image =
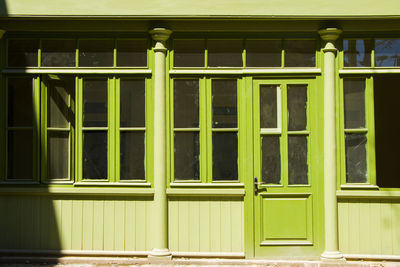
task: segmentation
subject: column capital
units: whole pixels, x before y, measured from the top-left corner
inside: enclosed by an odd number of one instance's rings
[[[2,29],[0,29],[0,40],[2,38],[6,31]]]
[[[171,30],[164,28],[155,28],[149,31],[149,32],[152,36],[152,38],[156,41],[163,42],[167,40],[172,32]]]
[[[323,40],[328,42],[332,42],[338,39],[338,38],[342,32],[342,30],[335,28],[327,28],[325,29],[319,30],[318,32]]]

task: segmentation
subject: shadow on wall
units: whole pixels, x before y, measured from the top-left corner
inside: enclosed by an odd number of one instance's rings
[[[6,0],[0,0],[0,17],[6,17],[8,16],[8,12],[6,2]]]

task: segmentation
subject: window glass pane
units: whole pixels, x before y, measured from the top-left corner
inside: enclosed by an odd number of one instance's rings
[[[48,113],[48,127],[55,127],[64,128],[68,127],[69,120],[74,118],[74,114],[70,107],[69,99],[70,93],[74,94],[74,78],[65,76],[57,76],[58,80],[54,79],[47,79],[48,101],[48,107],[47,105]]]
[[[315,67],[315,60],[316,46],[314,40],[284,40],[285,58],[285,67]]]
[[[123,67],[127,66],[138,67],[142,67],[147,66],[147,40],[117,40],[117,66],[121,66]]]
[[[121,80],[120,85],[120,127],[145,127],[145,80],[141,79],[142,80],[136,79],[135,80],[129,79]]]
[[[38,52],[39,44],[38,40],[34,39],[17,39],[13,40],[8,40],[8,66],[13,67],[38,67]]]
[[[371,56],[372,44],[371,40],[364,40],[361,39],[357,40],[343,40],[344,60],[344,67],[371,67]]]
[[[120,180],[139,179],[145,179],[145,132],[134,132],[121,132],[120,135]]]
[[[108,145],[107,147],[107,132],[103,131],[88,131],[83,133],[83,179],[107,179],[108,175],[107,174],[108,159],[107,154]]]
[[[32,131],[8,131],[8,158],[7,156],[8,163],[8,173],[7,175],[8,179],[32,179],[33,171],[33,140]]]
[[[33,126],[33,109],[32,90],[33,83],[32,78],[8,78],[8,126]]]
[[[281,55],[282,47],[281,40],[246,40],[246,67],[281,67]]]
[[[174,135],[174,167],[175,179],[178,180],[190,179],[191,180],[199,180],[200,175],[199,156],[200,152],[199,137],[199,132],[175,132]]]
[[[307,85],[288,85],[287,88],[288,122],[288,131],[304,130],[308,129],[307,128]]]
[[[213,180],[238,180],[238,137],[236,132],[213,132],[212,137],[213,150],[212,151],[213,178]]]
[[[345,128],[349,129],[356,128],[365,128],[365,80],[344,80],[344,110]]]
[[[281,178],[281,167],[280,144],[280,136],[262,136],[262,182],[270,184],[280,184]]]
[[[242,57],[243,45],[243,40],[208,40],[208,66],[213,67],[243,67]]]
[[[307,151],[307,136],[288,136],[288,162],[289,180],[289,184],[308,184],[308,174]]]
[[[365,134],[345,134],[346,159],[346,183],[363,183],[367,182],[367,173],[366,152],[366,148],[367,138]]]
[[[277,128],[277,90],[278,86],[276,85],[260,85],[260,128]]]
[[[94,67],[109,66],[113,66],[113,58],[114,40],[79,40],[79,66],[84,67]]]
[[[205,49],[204,40],[174,40],[174,67],[204,67],[205,58],[204,57],[204,53]]]
[[[177,128],[199,127],[199,80],[192,80],[186,79],[184,80],[174,80],[174,127]]]
[[[400,39],[376,39],[375,42],[375,66],[378,67],[396,67],[400,66]]]
[[[83,127],[106,127],[107,125],[108,92],[107,87],[107,79],[97,79],[95,80],[84,80],[83,85]]]
[[[73,67],[77,64],[75,63],[76,57],[76,40],[42,40],[41,55],[41,66],[49,66]]]
[[[69,154],[69,132],[60,132],[48,131],[47,140],[47,174],[49,179],[68,178]]]
[[[237,128],[237,84],[236,80],[212,80],[212,126],[215,128]]]

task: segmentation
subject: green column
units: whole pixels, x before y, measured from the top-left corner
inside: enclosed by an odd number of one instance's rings
[[[336,191],[337,179],[337,172],[336,151],[337,147],[336,140],[336,113],[335,109],[336,103],[336,74],[335,76],[336,64],[335,59],[337,50],[334,43],[342,31],[335,28],[328,28],[319,31],[320,36],[326,43],[323,49],[324,55],[324,200],[325,222],[325,249],[321,257],[324,260],[344,260],[343,255],[339,252],[338,237],[338,212]]]
[[[172,257],[168,247],[168,217],[166,187],[166,54],[167,50],[165,42],[171,34],[170,30],[162,28],[155,28],[149,32],[156,43],[153,48],[155,61],[154,64],[154,146],[154,201],[153,220],[154,232],[153,249],[148,257],[163,259]]]

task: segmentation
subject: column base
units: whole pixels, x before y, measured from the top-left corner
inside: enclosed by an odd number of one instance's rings
[[[148,256],[149,260],[170,260],[172,259],[172,255],[170,251],[167,249],[153,249]]]
[[[324,251],[321,256],[321,260],[327,262],[346,262],[346,260],[343,256],[339,251]]]

